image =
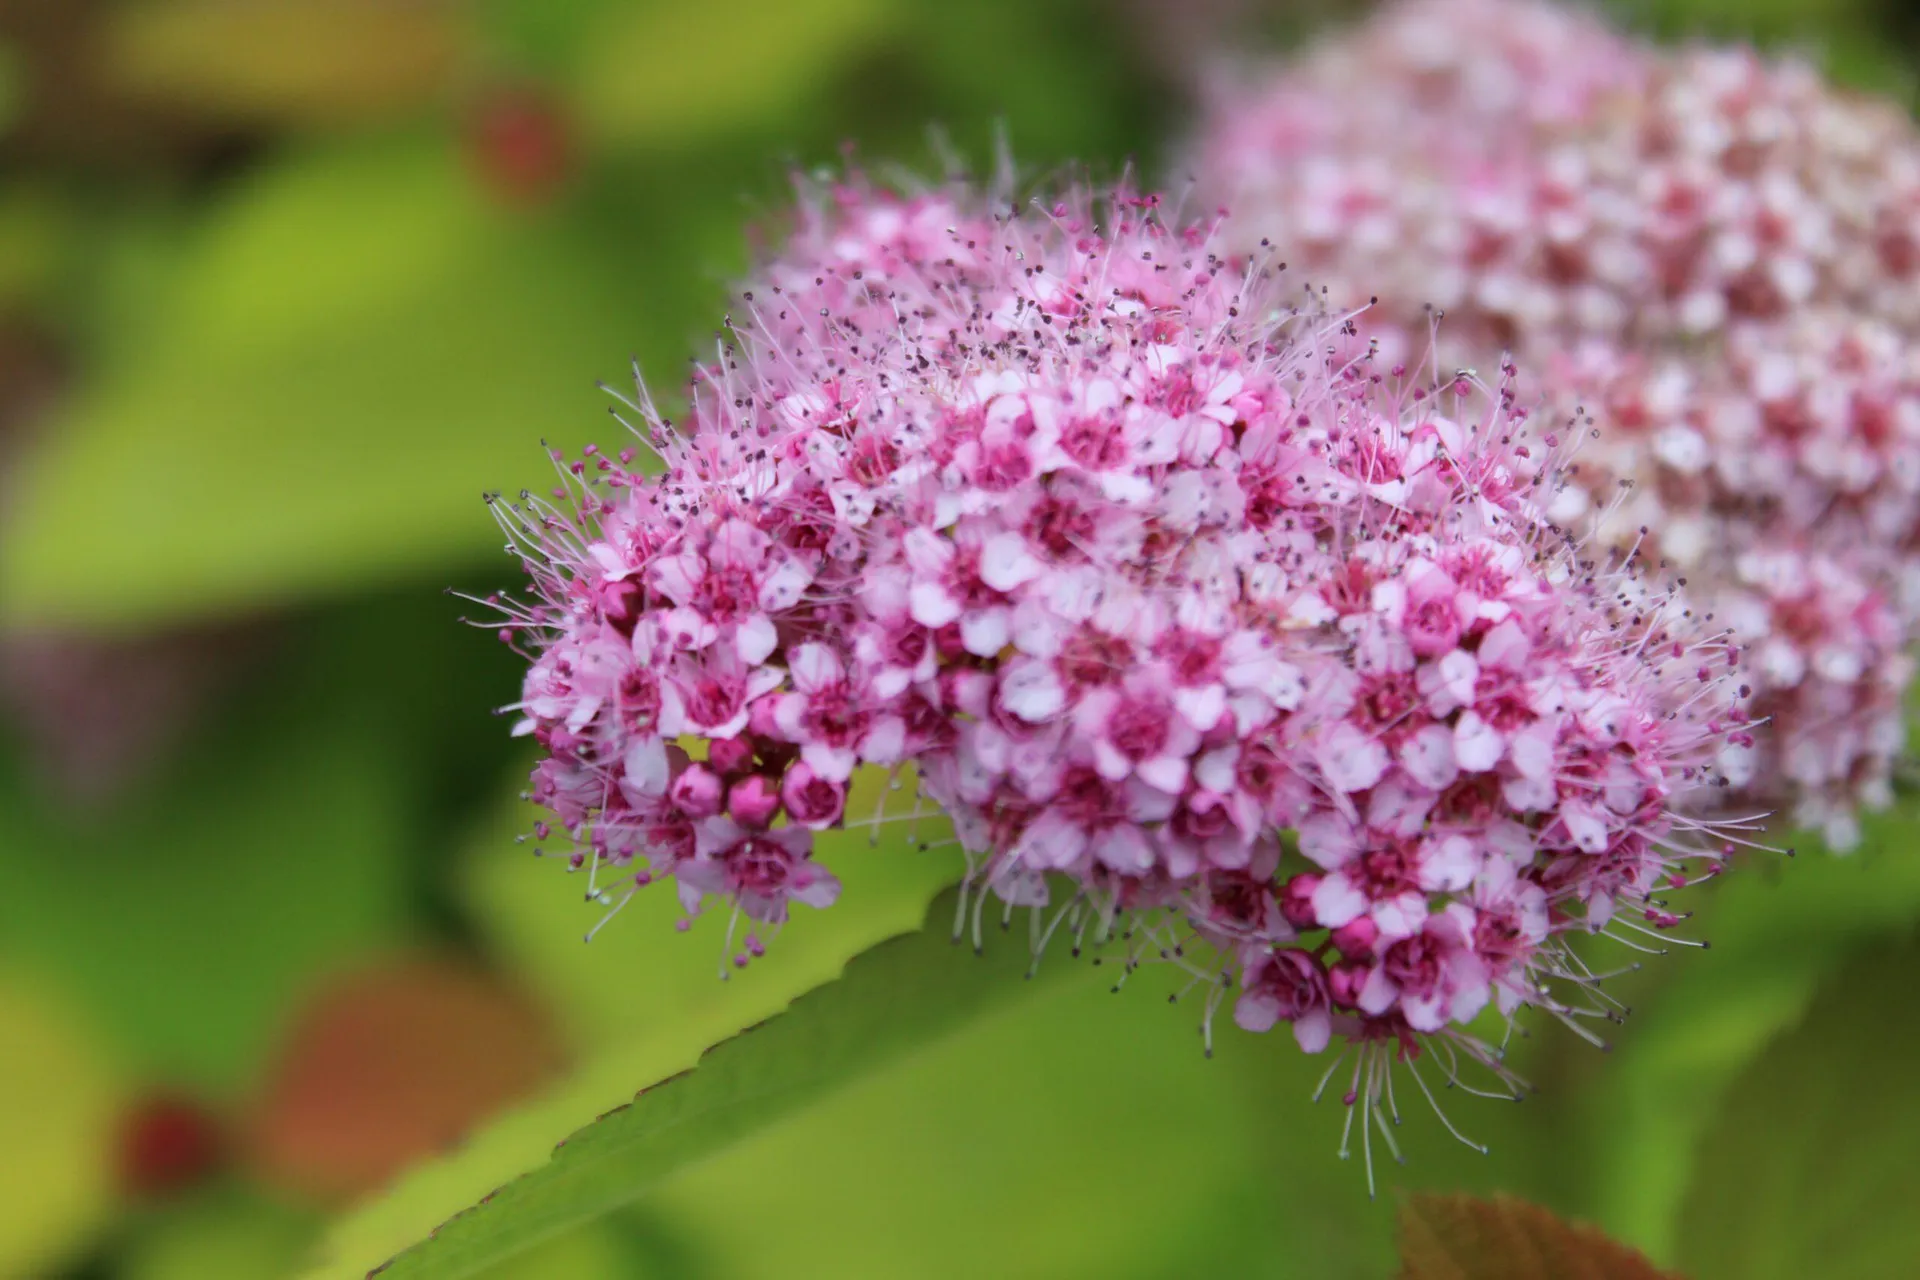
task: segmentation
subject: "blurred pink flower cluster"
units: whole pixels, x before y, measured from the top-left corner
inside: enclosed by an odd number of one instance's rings
[[[1604,538],[1641,543],[1689,577],[1691,595],[1751,651],[1762,732],[1749,790],[1844,848],[1857,840],[1856,811],[1884,804],[1903,739],[1902,699],[1913,673],[1908,651],[1920,603],[1920,134],[1897,107],[1841,94],[1807,66],[1738,48],[1657,49],[1616,33],[1581,10],[1532,0],[1404,0],[1275,71],[1220,77],[1191,163],[1204,191],[1233,209],[1236,249],[1267,240],[1338,307],[1367,305],[1388,346],[1426,340],[1428,306],[1445,312],[1440,341],[1449,359],[1489,365],[1511,351],[1528,377],[1521,395],[1557,424],[1593,417],[1600,434],[1582,454],[1583,489],[1607,515]],[[1574,495],[1555,517],[1582,515]]]
[[[671,877],[689,913],[718,897],[748,919],[745,964],[796,902],[825,907],[840,886],[811,856],[815,831],[862,821],[845,813],[848,784],[862,765],[906,775],[953,820],[977,934],[985,897],[1032,909],[1035,944],[1124,933],[1129,955],[1185,963],[1253,1031],[1286,1022],[1309,1052],[1341,1036],[1377,1067],[1441,1036],[1449,1075],[1463,1054],[1499,1072],[1495,1051],[1460,1030],[1485,1008],[1538,1004],[1568,1019],[1597,1011],[1568,934],[1660,930],[1676,921],[1662,896],[1716,870],[1729,833],[1704,817],[1712,791],[1749,764],[1744,653],[1627,553],[1599,548],[1549,514],[1567,502],[1569,441],[1516,402],[1515,381],[1393,367],[1341,320],[1286,307],[1281,277],[1259,255],[1234,254],[1219,223],[1183,224],[1128,190],[1023,209],[958,188],[897,197],[856,181],[806,194],[793,240],[742,297],[717,357],[696,371],[686,420],[670,423],[643,396],[638,427],[663,464],[644,474],[629,453],[562,459],[555,498],[495,504],[531,575],[524,600],[496,599],[531,666],[517,714],[546,752],[533,788],[596,870],[632,890]]]

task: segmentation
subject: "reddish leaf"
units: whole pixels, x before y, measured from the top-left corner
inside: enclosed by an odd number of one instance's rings
[[[1612,1241],[1593,1228],[1566,1223],[1547,1210],[1501,1194],[1485,1199],[1459,1194],[1415,1194],[1403,1200],[1399,1216],[1402,1256],[1401,1280],[1629,1280],[1674,1280],[1669,1274],[1656,1270],[1636,1251]]]
[[[478,1120],[532,1090],[557,1069],[560,1057],[550,1027],[521,997],[472,967],[444,960],[409,960],[350,975],[320,993],[297,1021],[252,1120],[251,1153],[260,1173],[273,1182],[321,1200],[343,1199],[373,1189],[411,1162],[454,1145]]]

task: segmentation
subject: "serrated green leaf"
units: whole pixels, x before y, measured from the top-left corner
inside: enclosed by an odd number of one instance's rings
[[[748,1280],[910,1275],[925,1278],[1216,1275],[1384,1276],[1393,1258],[1391,1186],[1540,1186],[1542,1172],[1563,1158],[1556,1111],[1536,1100],[1522,1107],[1442,1094],[1454,1122],[1495,1148],[1487,1157],[1453,1142],[1403,1072],[1399,1092],[1405,1123],[1395,1128],[1410,1164],[1396,1167],[1377,1132],[1372,1143],[1383,1199],[1370,1204],[1358,1138],[1351,1162],[1336,1158],[1346,1110],[1332,1097],[1315,1106],[1310,1096],[1334,1055],[1303,1056],[1286,1033],[1251,1037],[1217,1016],[1214,1058],[1201,1053],[1199,991],[1170,1008],[1165,1000],[1190,980],[1176,965],[1144,966],[1114,996],[1111,966],[1074,965],[1063,949],[1046,962],[1068,968],[1047,992],[997,1010],[672,1179],[647,1198],[650,1210],[692,1232],[718,1274]],[[1013,936],[988,942],[1019,949],[1024,922],[1016,918]]]
[[[1483,1199],[1457,1194],[1408,1196],[1401,1204],[1402,1280],[1531,1280],[1547,1276],[1559,1280],[1661,1280],[1661,1274],[1636,1252],[1610,1240],[1593,1228],[1566,1223],[1545,1209],[1506,1195]]]
[[[923,1280],[1031,1280],[1064,1275],[1273,1275],[1281,1257],[1300,1274],[1365,1274],[1371,1246],[1369,1215],[1360,1171],[1334,1159],[1328,1114],[1307,1103],[1313,1076],[1327,1064],[1304,1059],[1286,1036],[1258,1039],[1224,1026],[1214,1059],[1202,1056],[1197,1004],[1168,1008],[1164,998],[1185,976],[1169,968],[1137,972],[1120,995],[1108,995],[1113,969],[1072,963],[1063,949],[1046,961],[1065,970],[1046,992],[1000,1009],[675,1178],[649,1199],[652,1209],[696,1234],[720,1275],[746,1280],[912,1275]],[[1286,1149],[1293,1157],[1281,1169],[1267,1169],[1267,1154]],[[1022,950],[1017,936],[989,939],[989,946]],[[1328,1230],[1303,1245],[1317,1218]],[[1256,1089],[1274,1106],[1250,1107]]]
[[[483,556],[500,541],[478,500],[483,490],[544,482],[540,437],[575,444],[608,427],[608,400],[594,385],[640,354],[669,390],[698,316],[738,257],[740,238],[729,202],[740,171],[722,165],[658,176],[676,196],[610,203],[592,191],[551,216],[523,217],[491,206],[445,137],[314,149],[261,170],[212,214],[152,316],[145,341],[78,394],[20,463],[14,503],[0,532],[0,615],[11,621],[119,628],[245,610]]]
[[[1820,983],[1862,947],[1908,931],[1920,917],[1920,860],[1912,856],[1911,837],[1920,809],[1910,800],[1892,812],[1867,818],[1862,848],[1841,858],[1813,846],[1791,861],[1756,853],[1700,896],[1698,915],[1681,932],[1711,942],[1711,951],[1673,955],[1649,965],[1643,981],[1618,983],[1634,1006],[1604,1066],[1575,1086],[1591,1093],[1583,1110],[1587,1132],[1578,1136],[1592,1180],[1589,1201],[1593,1218],[1610,1233],[1645,1250],[1656,1262],[1673,1259],[1679,1206],[1692,1172],[1695,1144],[1725,1089],[1770,1039],[1802,1016]]]
[[[1028,961],[1025,948],[1000,945],[975,958],[948,941],[953,902],[945,896],[933,905],[927,930],[876,946],[851,963],[840,980],[802,997],[783,1015],[708,1050],[695,1070],[670,1077],[573,1134],[541,1165],[492,1193],[392,1260],[385,1277],[466,1277],[524,1251],[546,1238],[634,1203],[668,1176],[980,1016],[983,1012],[1033,992],[1062,967],[1043,968],[1040,982],[1021,982]],[[447,1185],[470,1185],[459,1166],[464,1159],[491,1173],[511,1151],[527,1169],[562,1118],[577,1117],[582,1105],[601,1106],[623,1086],[630,1095],[634,1080],[660,1079],[661,1071],[642,1072],[647,1059],[669,1071],[686,1063],[678,1046],[647,1046],[599,1060],[557,1096],[480,1135],[467,1155],[415,1176],[400,1194],[410,1200],[436,1200]],[[382,1236],[377,1216],[336,1233],[319,1277],[359,1276],[381,1257],[361,1252]]]
[[[1909,940],[1899,948],[1868,952],[1823,986],[1804,1021],[1767,1048],[1734,1083],[1702,1141],[1680,1228],[1678,1258],[1698,1280],[1769,1280],[1818,1276],[1825,1280],[1900,1280],[1920,1271],[1920,1218],[1914,1214],[1913,1152],[1920,1137],[1920,1091],[1913,1087],[1912,1065],[1920,1051],[1920,1024],[1910,996],[1920,980],[1920,946]]]

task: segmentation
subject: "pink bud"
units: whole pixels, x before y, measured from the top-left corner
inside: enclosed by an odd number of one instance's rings
[[[751,704],[749,715],[749,726],[751,734],[757,738],[778,741],[782,737],[775,720],[778,700],[777,695],[759,698]]]
[[[844,809],[845,785],[818,776],[805,762],[798,762],[789,769],[783,781],[780,794],[790,818],[795,822],[814,829],[828,827],[838,821]]]
[[[602,584],[599,593],[602,613],[608,624],[624,634],[631,635],[641,612],[644,592],[640,584],[632,579],[623,579]]]
[[[708,765],[722,777],[733,777],[746,772],[752,767],[754,752],[752,744],[745,739],[734,738],[717,740],[711,743],[708,750]]]
[[[1284,885],[1279,896],[1280,909],[1284,918],[1297,929],[1310,929],[1319,927],[1319,923],[1312,904],[1312,897],[1323,879],[1319,874],[1303,873],[1294,876]]]
[[[669,796],[674,805],[689,817],[696,818],[711,817],[720,811],[725,794],[725,787],[720,777],[703,764],[691,764],[669,786]]]
[[[777,786],[763,774],[752,774],[734,784],[728,794],[727,812],[741,826],[752,829],[763,829],[770,825],[782,805]]]
[[[1330,937],[1335,947],[1348,959],[1359,960],[1371,959],[1379,934],[1378,927],[1370,916],[1361,915],[1332,931]]]
[[[1329,972],[1328,983],[1332,1004],[1350,1008],[1357,1006],[1359,994],[1365,984],[1369,971],[1368,966],[1354,962],[1344,962],[1333,967]]]

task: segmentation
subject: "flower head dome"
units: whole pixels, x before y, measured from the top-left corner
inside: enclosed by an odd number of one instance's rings
[[[1034,911],[1036,937],[1103,938],[1124,917],[1131,949],[1181,956],[1252,1031],[1288,1023],[1303,1049],[1357,1046],[1372,1106],[1387,1062],[1437,1038],[1498,1072],[1495,1054],[1464,1030],[1485,1009],[1539,1005],[1569,1019],[1592,1010],[1567,934],[1662,929],[1676,921],[1662,895],[1714,871],[1724,849],[1699,807],[1749,756],[1739,650],[1628,554],[1603,551],[1557,523],[1574,442],[1536,424],[1515,398],[1514,378],[1389,367],[1343,320],[1292,310],[1267,263],[1228,253],[1217,220],[1183,224],[1130,190],[1019,210],[956,192],[902,198],[854,184],[816,203],[795,245],[742,300],[726,349],[695,376],[690,414],[678,427],[644,410],[662,470],[648,476],[595,452],[564,466],[567,500],[499,506],[528,563],[534,591],[506,628],[533,660],[518,712],[547,753],[534,788],[598,868],[622,868],[639,885],[671,877],[690,911],[719,897],[755,923],[753,947],[795,904],[827,906],[839,886],[810,856],[814,831],[840,824],[855,770],[906,768],[953,820],[976,932],[987,897]]]
[[[1195,156],[1203,186],[1234,209],[1240,249],[1266,237],[1342,306],[1380,299],[1370,316],[1390,349],[1427,330],[1426,307],[1441,308],[1453,354],[1486,365],[1511,350],[1529,379],[1522,392],[1557,422],[1593,416],[1602,436],[1581,460],[1587,490],[1613,516],[1601,535],[1616,546],[1639,539],[1690,577],[1695,598],[1773,660],[1756,671],[1761,758],[1749,788],[1762,802],[1789,801],[1837,847],[1856,839],[1854,810],[1883,803],[1901,740],[1908,643],[1920,618],[1920,380],[1912,353],[1920,325],[1920,135],[1899,110],[1838,93],[1805,66],[1724,47],[1661,51],[1610,32],[1581,10],[1535,0],[1403,0],[1259,83],[1219,86]]]

